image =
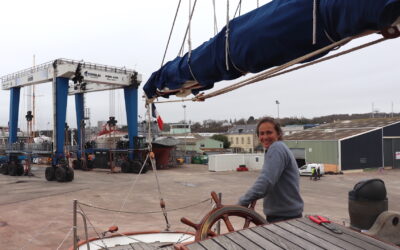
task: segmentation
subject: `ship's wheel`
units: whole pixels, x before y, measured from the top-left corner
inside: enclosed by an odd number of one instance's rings
[[[221,229],[225,225],[227,232],[231,232],[247,228],[252,224],[257,225],[262,225],[267,223],[264,217],[259,214],[255,212],[254,207],[256,202],[253,202],[249,208],[237,205],[222,205],[220,200],[215,192],[211,192],[211,196],[217,206],[211,210],[200,222],[199,224],[194,223],[186,218],[182,217],[181,222],[192,227],[196,230],[195,237],[195,241],[202,240],[220,235],[212,229],[216,224],[219,220],[221,223]]]

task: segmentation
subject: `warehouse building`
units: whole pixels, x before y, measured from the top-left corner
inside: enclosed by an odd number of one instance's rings
[[[284,137],[285,142],[294,153],[298,163],[319,163],[332,164],[336,165],[338,171],[345,170],[386,167],[400,168],[400,118],[377,118],[340,121],[328,124],[324,124],[314,128],[309,129]]]

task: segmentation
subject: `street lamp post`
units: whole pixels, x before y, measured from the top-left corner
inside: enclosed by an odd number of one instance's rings
[[[280,102],[277,100],[275,101],[277,105],[277,118],[279,121],[279,106]]]
[[[182,106],[184,110],[184,119],[183,124],[184,122],[183,128],[184,126],[184,156],[186,157],[187,150],[186,147],[187,146],[186,143],[186,137],[187,133],[186,124],[186,105],[182,105]]]
[[[182,106],[184,110],[184,119],[183,123],[186,124],[186,105],[182,105]]]

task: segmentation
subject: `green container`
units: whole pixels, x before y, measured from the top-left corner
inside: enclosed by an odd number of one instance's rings
[[[201,158],[198,156],[193,156],[192,159],[192,163],[195,164],[202,164]]]
[[[201,157],[200,155],[201,163],[202,164],[208,164],[208,156],[206,155],[202,155]]]

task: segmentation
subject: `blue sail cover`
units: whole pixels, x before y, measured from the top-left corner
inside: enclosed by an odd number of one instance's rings
[[[192,51],[189,59],[189,53],[168,62],[157,71],[153,73],[143,88],[148,98],[157,97],[157,90],[167,89],[180,89],[186,81],[196,81],[201,84],[201,89],[191,90],[195,94],[202,90],[213,88],[215,82],[223,80],[231,80],[239,77],[248,72],[256,73],[271,67],[280,65],[311,52],[324,47],[334,42],[347,37],[359,34],[367,30],[379,30],[392,24],[400,14],[400,0],[317,0],[317,9],[316,44],[312,45],[313,31],[313,0],[274,0],[269,3],[230,21],[229,26],[229,70],[227,70],[225,49],[226,37],[226,26],[218,34]],[[313,57],[312,60],[323,56],[329,52]]]

